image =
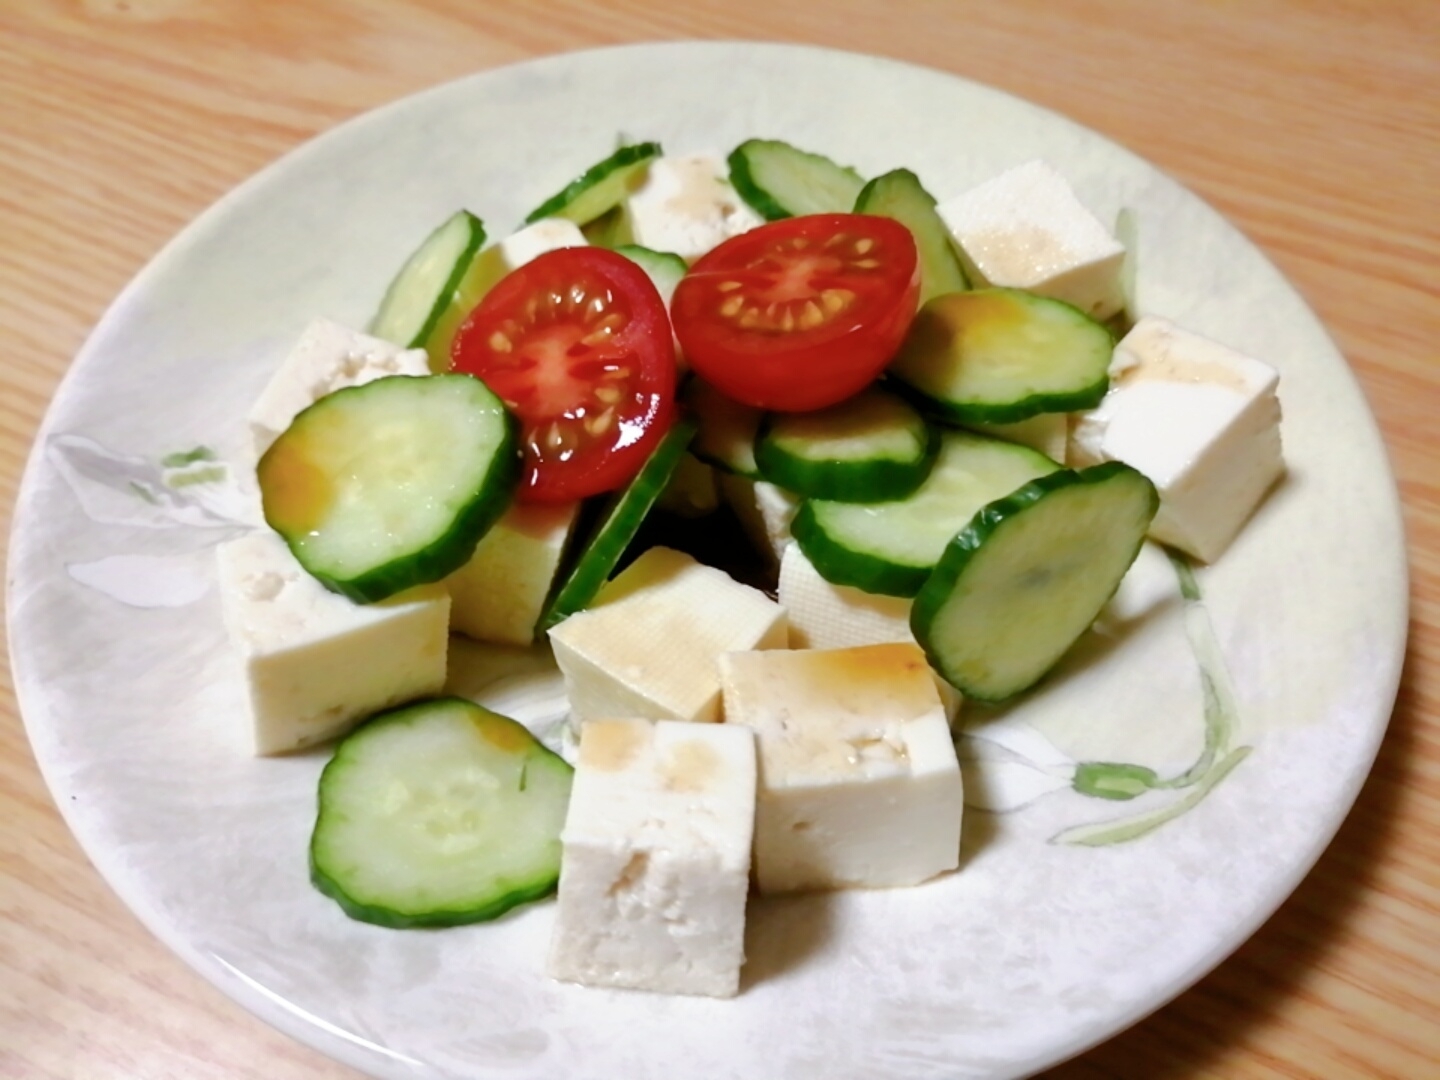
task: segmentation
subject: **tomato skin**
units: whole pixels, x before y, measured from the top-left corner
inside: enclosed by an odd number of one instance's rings
[[[483,379],[520,420],[523,457],[522,475],[516,498],[528,502],[573,501],[619,488],[634,476],[675,418],[676,361],[666,305],[648,276],[634,262],[610,250],[577,246],[544,253],[503,277],[481,300],[456,332],[452,348],[452,369]]]
[[[670,306],[675,333],[690,364],[698,374],[735,401],[773,411],[808,411],[841,402],[873,381],[898,351],[919,304],[920,267],[914,238],[906,226],[889,218],[856,214],[824,214],[782,219],[730,238],[697,261],[678,285]]]

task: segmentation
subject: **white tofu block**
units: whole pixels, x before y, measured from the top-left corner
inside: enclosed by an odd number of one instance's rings
[[[580,506],[576,503],[515,503],[490,529],[477,546],[474,557],[442,582],[451,597],[450,629],[479,641],[526,646],[534,641],[535,628],[571,534]]]
[[[760,769],[755,828],[754,871],[759,891],[770,893],[800,890],[914,885],[958,866],[963,799],[961,774],[944,709],[935,682],[918,645],[897,643],[836,650],[794,650],[726,654],[720,662],[726,724],[741,724],[756,732]]]
[[[446,679],[449,598],[439,585],[421,586],[377,604],[361,605],[326,589],[298,564],[279,535],[263,528],[217,546],[218,574],[224,620],[232,642],[244,665],[255,754],[276,754],[307,747],[339,735],[365,716],[413,699],[439,693]]]
[[[584,725],[570,803],[562,835],[563,857],[547,972],[554,978],[591,985],[724,997],[736,995],[744,956],[744,930],[755,810],[756,762],[753,734],[744,728],[636,719],[601,719]]]
[[[569,220],[561,218],[543,218],[513,233],[498,244],[497,249],[507,271],[519,268],[544,253],[568,247],[587,246],[587,241],[579,226]]]
[[[909,599],[874,594],[849,586],[833,584],[822,577],[797,544],[791,543],[785,548],[781,559],[778,582],[778,601],[786,610],[790,628],[790,648],[795,649],[839,649],[872,644],[903,643],[916,644],[909,621],[912,603]],[[932,672],[947,718],[951,723],[958,715],[963,701],[960,692]]]
[[[689,555],[658,546],[647,551],[602,588],[591,606],[551,628],[548,634],[570,699],[572,723],[614,716],[713,722],[719,719],[720,689],[716,663],[719,654],[736,650],[786,648],[789,630],[784,610],[761,591],[739,583],[720,570],[699,563]]]
[[[488,246],[477,255],[460,289],[471,307],[476,303],[507,274],[547,252],[569,247],[586,246],[588,242],[578,225],[563,218],[543,218]],[[452,335],[468,312],[455,312],[456,326],[448,331]]]
[[[1064,178],[1047,163],[1037,160],[1017,166],[967,192],[936,207],[954,237],[972,283],[1023,289],[1070,303],[1098,319],[1106,319],[1123,309],[1125,301],[1122,280],[1125,249],[1080,201]]]
[[[1116,346],[1110,392],[1095,409],[1078,415],[1073,428],[1068,462],[1079,467],[1107,460],[1124,461],[1150,478],[1160,494],[1161,507],[1150,528],[1150,537],[1210,563],[1222,554],[1283,471],[1277,372],[1270,366],[1159,317],[1142,318]]]
[[[628,232],[634,243],[657,251],[675,253],[690,263],[725,240],[762,224],[764,219],[744,202],[729,183],[727,166],[719,155],[695,154],[684,156],[662,157],[649,164],[643,184],[628,196],[624,204]]]
[[[824,579],[796,544],[791,543],[785,549],[781,558],[778,582],[778,601],[787,612],[790,628],[790,644],[793,649],[835,649],[874,644],[916,642],[909,624],[911,605],[910,599],[869,593],[855,587],[834,584]]]
[[[257,459],[290,424],[296,415],[321,397],[341,388],[363,384],[378,378],[393,375],[426,375],[431,372],[424,349],[408,350],[368,335],[351,330],[323,317],[311,322],[249,411],[247,418]]]
[[[790,526],[798,509],[799,499],[786,490],[772,483],[727,473],[717,473],[721,493],[734,512],[749,539],[761,552],[769,552],[777,565],[785,549],[791,542]]]

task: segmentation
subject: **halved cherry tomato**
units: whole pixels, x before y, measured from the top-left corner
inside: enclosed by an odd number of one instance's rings
[[[766,224],[725,241],[697,261],[676,288],[670,307],[675,333],[693,370],[727,395],[752,406],[777,411],[802,411],[825,407],[853,395],[874,379],[898,351],[918,304],[919,266],[915,242],[908,228],[892,219],[869,215],[829,214],[789,218]]]
[[[601,248],[573,247],[545,253],[507,275],[488,292],[457,331],[452,348],[453,369],[481,378],[520,419],[524,465],[517,498],[534,502],[575,500],[618,488],[633,477],[673,420],[676,366],[672,334],[663,300],[645,273],[626,257]]]

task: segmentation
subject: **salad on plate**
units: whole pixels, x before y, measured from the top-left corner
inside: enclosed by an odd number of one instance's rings
[[[1131,305],[1128,248],[1089,212],[1056,169],[1037,159],[939,202],[907,168],[867,179],[823,155],[771,139],[748,139],[728,154],[667,155],[656,142],[628,143],[536,207],[519,230],[491,244],[481,218],[464,208],[437,226],[399,270],[364,332],[316,319],[248,412],[265,526],[218,547],[223,606],[233,649],[244,661],[255,753],[279,754],[338,740],[321,777],[309,856],[313,883],[354,918],[400,929],[477,922],[556,894],[548,973],[581,984],[725,997],[739,992],[749,894],[914,886],[960,869],[964,787],[953,734],[966,701],[991,705],[1064,690],[1051,674],[1109,604],[1142,550],[1162,548],[1192,585],[1192,564],[1217,561],[1283,471],[1276,372],[1264,363]],[[446,689],[453,637],[550,651],[566,685],[567,722],[539,731]],[[1185,779],[1095,762],[1082,780],[1100,797],[1121,799]],[[745,536],[749,554],[714,558],[714,536]],[[1206,792],[1243,754],[1208,772]]]

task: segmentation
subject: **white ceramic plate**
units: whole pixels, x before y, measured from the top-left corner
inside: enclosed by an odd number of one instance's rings
[[[12,662],[31,739],[57,802],[103,875],[155,933],[243,1006],[327,1053],[379,1076],[544,1078],[997,1077],[1029,1073],[1099,1041],[1166,1001],[1228,955],[1290,892],[1332,836],[1365,776],[1392,707],[1405,636],[1406,575],[1396,494],[1375,426],[1345,364],[1302,301],[1253,247],[1201,202],[1128,152],[1050,113],[947,75],[856,55],[750,43],[640,46],[563,56],[480,74],[369,114],[316,140],[236,190],[178,237],[116,302],[83,350],[52,406],[22,487],[9,570]],[[581,989],[543,976],[552,905],[534,905],[496,923],[440,932],[391,932],[351,922],[307,884],[305,851],[321,754],[254,761],[238,729],[242,691],[223,635],[211,568],[212,545],[254,521],[243,461],[243,413],[306,322],[319,314],[363,326],[397,265],[431,227],[464,204],[502,235],[534,204],[612,148],[621,134],[678,150],[725,149],[754,134],[784,138],[874,174],[905,164],[942,199],[1034,156],[1058,166],[1103,221],[1130,207],[1139,223],[1137,303],[1279,367],[1289,474],[1221,563],[1198,576],[1205,603],[1182,605],[1166,559],[1147,553],[1102,627],[1040,695],[971,729],[962,741],[971,803],[962,871],[920,888],[752,902],[743,993],[729,1002]],[[456,669],[480,696],[540,721],[558,708],[538,665],[472,655]],[[1104,774],[1133,782],[1141,766],[1181,784],[1117,802],[1077,791],[1077,762],[1135,765]],[[1199,671],[1219,690],[1207,713]],[[172,457],[204,446],[214,461]]]

